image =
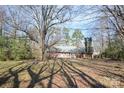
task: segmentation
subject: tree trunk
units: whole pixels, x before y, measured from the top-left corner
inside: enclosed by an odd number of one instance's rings
[[[45,41],[43,37],[42,39],[42,45],[41,49],[42,47],[41,52],[42,54],[41,57],[42,55],[41,60],[44,61],[45,48]]]
[[[42,56],[41,60],[44,61],[46,59],[46,55],[45,54],[46,49],[45,40],[46,33],[45,29],[42,33],[42,50],[41,48],[42,52]]]

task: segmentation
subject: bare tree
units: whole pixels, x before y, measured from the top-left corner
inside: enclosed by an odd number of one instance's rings
[[[78,8],[80,7],[76,8],[73,6],[59,6],[47,5],[43,5],[41,6],[16,6],[12,7],[12,6],[8,8],[9,12],[8,22],[7,23],[17,30],[25,32],[29,37],[32,40],[40,46],[41,52],[41,59],[44,60],[45,56],[46,47],[46,43],[45,45],[47,35],[51,28],[57,25],[62,24],[66,22],[70,21],[74,18],[78,16],[80,9]],[[31,32],[32,27],[34,30],[32,34]],[[52,42],[54,43],[50,45],[52,45],[56,42]]]
[[[104,6],[104,9],[103,7],[104,11],[103,9],[104,13],[109,16],[110,23],[112,24],[114,29],[117,33],[118,34],[123,38],[124,38],[124,6],[120,5],[115,5],[111,6]]]
[[[6,14],[4,9],[3,9],[1,5],[0,10],[0,34],[1,36],[3,34],[3,30],[5,22],[5,18]]]

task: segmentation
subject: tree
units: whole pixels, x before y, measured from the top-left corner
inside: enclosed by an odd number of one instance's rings
[[[123,42],[124,44],[123,39],[124,41],[123,34],[123,12],[124,12],[122,7],[124,6],[100,6],[100,10],[99,12],[100,16],[98,16],[99,20],[99,21],[96,26],[100,26],[99,30],[95,31],[97,32],[94,36],[94,37],[97,41],[95,43],[95,47],[97,42],[99,47],[96,49],[100,48],[100,53],[102,58],[102,54],[103,54],[108,57],[108,55],[111,59],[112,57],[117,59],[117,55],[118,56],[124,51],[122,47],[124,47]],[[93,33],[95,32],[94,30]]]
[[[119,33],[120,37],[124,38],[124,26],[123,28],[124,24],[123,26],[124,22],[124,6],[120,5],[115,5],[111,6],[104,6],[103,11],[108,17],[109,15],[109,20],[110,22],[113,26],[113,31],[114,29],[117,33],[118,35]]]
[[[81,44],[84,37],[80,30],[81,29],[75,29],[74,33],[72,35],[73,45],[78,46],[76,47],[80,47],[80,43]]]
[[[85,52],[88,53],[92,53],[93,52],[92,45],[92,38],[91,37],[87,38],[89,37],[85,38]]]
[[[46,48],[48,48],[48,49],[57,44],[61,41],[62,37],[61,33],[61,29],[58,27],[52,27],[48,32],[46,38]]]
[[[5,60],[4,49],[4,48],[6,44],[5,43],[5,39],[3,34],[4,32],[3,33],[4,29],[5,17],[6,15],[3,7],[1,5],[0,7],[0,59]]]
[[[114,39],[112,43],[111,41],[111,46],[108,46],[103,53],[105,56],[105,57],[118,60],[124,60],[124,49],[122,45],[121,46],[122,41],[121,43],[120,39],[116,39],[115,41]]]
[[[11,6],[9,9],[10,16],[8,18],[8,24],[20,31],[22,31],[26,33],[32,41],[33,41],[39,45],[41,53],[41,58],[43,61],[45,57],[46,45],[45,43],[47,34],[53,26],[59,25],[69,21],[78,16],[80,8],[74,8],[74,6],[62,6],[44,5],[40,6],[21,6],[17,7],[15,6],[12,8]],[[31,29],[33,28],[35,29],[35,33],[36,35],[30,33],[30,29]]]
[[[63,28],[64,40],[66,45],[69,45],[70,43],[70,39],[71,39],[69,34],[70,30],[67,28]]]
[[[5,21],[5,17],[6,15],[4,10],[1,6],[0,8],[0,36],[2,36],[3,32],[3,28]]]

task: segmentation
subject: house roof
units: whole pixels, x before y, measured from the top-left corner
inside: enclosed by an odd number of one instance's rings
[[[85,52],[85,48],[78,48],[74,46],[55,46],[51,48],[50,48],[49,52],[63,52],[76,53],[81,53]]]

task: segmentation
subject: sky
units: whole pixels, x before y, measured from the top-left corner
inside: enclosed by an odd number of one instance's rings
[[[95,17],[100,16],[101,16],[101,13],[98,12],[98,9],[100,6],[95,7],[97,6],[86,6],[86,8],[88,8],[90,9],[88,9],[85,11],[84,12],[84,13],[77,17],[71,22],[69,22],[63,25],[65,27],[70,28],[71,32],[70,30],[70,34],[71,36],[74,31],[74,29],[80,29],[82,33],[85,37],[91,37],[92,35],[91,36],[92,28],[96,28],[95,27],[97,28],[98,26],[98,22],[100,21],[96,21],[99,19]],[[91,8],[88,7],[93,7]]]

